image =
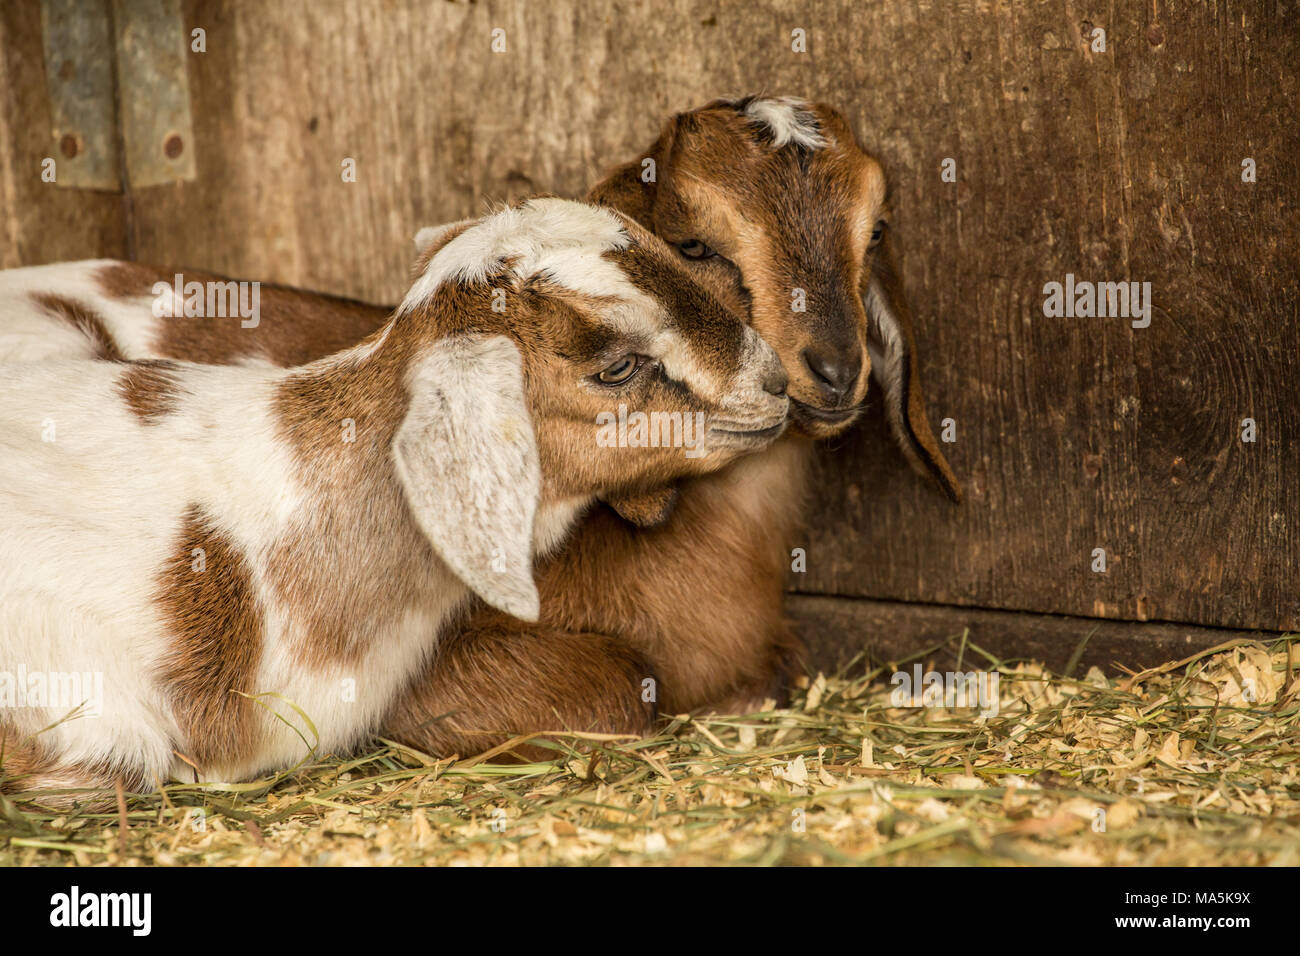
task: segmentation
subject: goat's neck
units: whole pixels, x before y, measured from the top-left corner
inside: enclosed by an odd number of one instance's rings
[[[579,520],[597,499],[595,495],[584,495],[569,498],[543,501],[539,507],[534,520],[533,553],[535,557],[546,557],[558,549],[574,530]]]
[[[386,341],[383,331],[352,348],[289,372],[279,394],[280,413],[290,443],[302,456],[306,469],[325,479],[344,482],[376,478],[375,469],[392,470],[388,454],[374,454],[378,449],[389,447],[410,403],[405,378],[410,352],[398,341]]]

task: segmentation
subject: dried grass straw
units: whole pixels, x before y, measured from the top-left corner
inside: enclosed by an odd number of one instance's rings
[[[501,763],[499,753],[468,760],[436,760],[386,741],[360,757],[315,761],[266,781],[221,790],[177,783],[101,813],[57,813],[33,799],[0,798],[0,865],[345,865],[1004,864],[1300,865],[1300,652],[1292,635],[1267,645],[1244,639],[1163,667],[1111,681],[1095,668],[1081,679],[1053,676],[1037,664],[1001,662],[959,636],[950,645],[1000,676],[1000,711],[984,718],[973,709],[891,707],[888,677],[904,660],[849,677],[818,677],[799,690],[792,708],[741,716],[670,719],[656,737],[641,740],[577,734],[549,735],[555,759],[531,764]]]

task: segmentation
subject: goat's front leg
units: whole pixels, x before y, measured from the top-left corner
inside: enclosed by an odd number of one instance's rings
[[[777,707],[789,706],[791,690],[799,678],[809,673],[808,648],[790,621],[782,619],[769,630],[761,653],[756,658],[756,667],[743,671],[735,670],[735,683],[726,692],[710,697],[706,703],[694,705],[692,712],[701,715],[724,715],[745,714],[764,710],[768,701],[774,701]]]
[[[488,625],[478,616],[473,626],[456,629],[441,640],[439,650],[390,710],[380,734],[435,757],[478,755],[519,735],[545,731],[572,731],[645,736],[655,725],[657,678],[643,655],[610,637],[589,633],[574,633],[526,624],[500,616]],[[556,755],[553,749],[526,744],[512,749],[511,753],[522,759],[548,759]]]

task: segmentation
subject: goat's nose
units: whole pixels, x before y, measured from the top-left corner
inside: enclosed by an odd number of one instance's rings
[[[845,396],[851,393],[861,371],[861,357],[840,352],[827,353],[807,349],[802,352],[802,358],[805,364],[812,373],[816,384],[836,403],[841,402]]]
[[[787,376],[784,370],[780,365],[776,365],[767,371],[762,381],[762,387],[765,392],[774,396],[780,397],[785,395],[788,382]]]

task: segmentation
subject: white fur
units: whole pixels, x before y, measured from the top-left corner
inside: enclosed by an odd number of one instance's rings
[[[103,362],[49,362],[6,367],[0,384],[0,607],[0,671],[103,672],[103,716],[68,720],[51,708],[8,709],[4,716],[24,735],[57,724],[38,738],[62,759],[89,762],[123,758],[159,778],[190,778],[192,771],[171,752],[187,748],[156,675],[171,640],[156,604],[156,588],[166,564],[175,559],[184,514],[196,504],[244,556],[263,619],[263,653],[255,685],[267,705],[312,738],[290,701],[307,714],[318,732],[320,752],[342,752],[371,730],[431,648],[442,625],[469,592],[451,572],[394,620],[377,620],[360,661],[345,668],[305,668],[296,649],[293,613],[267,584],[267,563],[276,540],[326,507],[302,486],[271,411],[274,389],[292,372],[267,368],[177,366],[181,391],[175,409],[147,424],[135,416],[115,391],[122,366]],[[453,345],[423,363],[411,386],[421,390],[407,435],[438,434],[436,394],[446,398],[456,420],[433,445],[442,465],[398,454],[402,477],[419,482],[423,495],[412,502],[417,516],[437,513],[435,544],[459,572],[461,552],[498,521],[514,576],[471,567],[491,603],[536,617],[536,592],[531,582],[532,530],[540,479],[515,346],[500,338],[478,346]],[[249,761],[204,768],[211,779],[240,779],[302,759],[306,750],[290,726],[267,718],[265,742]],[[567,506],[549,518],[545,538],[560,536],[578,511]],[[525,582],[532,595],[531,609],[509,588],[510,580]],[[355,681],[355,701],[341,704],[342,679]],[[464,389],[473,388],[483,401],[473,405]],[[367,546],[350,545],[361,560]]]
[[[795,98],[780,97],[755,99],[746,107],[745,114],[754,121],[766,127],[772,135],[774,148],[780,148],[792,142],[808,149],[814,150],[826,147],[827,141],[818,126],[815,116],[806,102]]]
[[[152,677],[169,641],[154,603],[154,589],[163,565],[174,556],[185,510],[195,503],[214,516],[238,547],[255,556],[282,522],[305,503],[268,412],[268,394],[274,371],[191,367],[184,374],[186,392],[176,412],[146,426],[115,393],[121,366],[100,362],[50,363],[6,367],[0,392],[0,602],[0,670],[101,671],[104,675],[103,716],[65,721],[38,738],[65,760],[92,762],[124,757],[163,779],[170,775],[180,733]],[[14,709],[4,714],[21,732],[34,733],[66,716],[47,709]],[[41,440],[52,422],[54,441]],[[290,695],[302,688],[283,686]]]
[[[85,260],[0,271],[0,362],[37,361],[53,358],[96,358],[96,343],[62,319],[52,316],[32,299],[33,294],[53,293],[88,307],[99,315],[106,329],[126,356],[152,356],[160,322],[151,313],[152,296],[144,296],[123,300],[104,296],[95,278],[98,271],[115,264],[113,260]]]
[[[263,721],[264,736],[256,759],[244,765],[234,764],[209,769],[210,780],[237,781],[271,769],[291,766],[308,754],[303,739],[316,745],[318,754],[345,753],[361,743],[380,723],[397,696],[436,646],[443,625],[463,604],[470,592],[449,573],[438,580],[439,600],[410,606],[394,620],[372,621],[366,637],[367,649],[359,660],[304,668],[288,609],[274,604],[268,609],[263,653],[254,688],[262,704],[277,716]],[[189,779],[193,772],[177,761],[172,774],[179,779]],[[342,699],[345,681],[351,692],[347,703]]]
[[[592,252],[627,248],[631,242],[616,214],[604,208],[558,199],[534,199],[484,218],[478,225],[448,242],[432,259],[406,295],[398,311],[408,312],[427,300],[443,281],[479,284],[511,258],[511,273],[521,281],[542,273],[567,288],[586,293],[630,298],[638,293],[615,263],[593,256]],[[416,243],[437,241],[423,229]]]

